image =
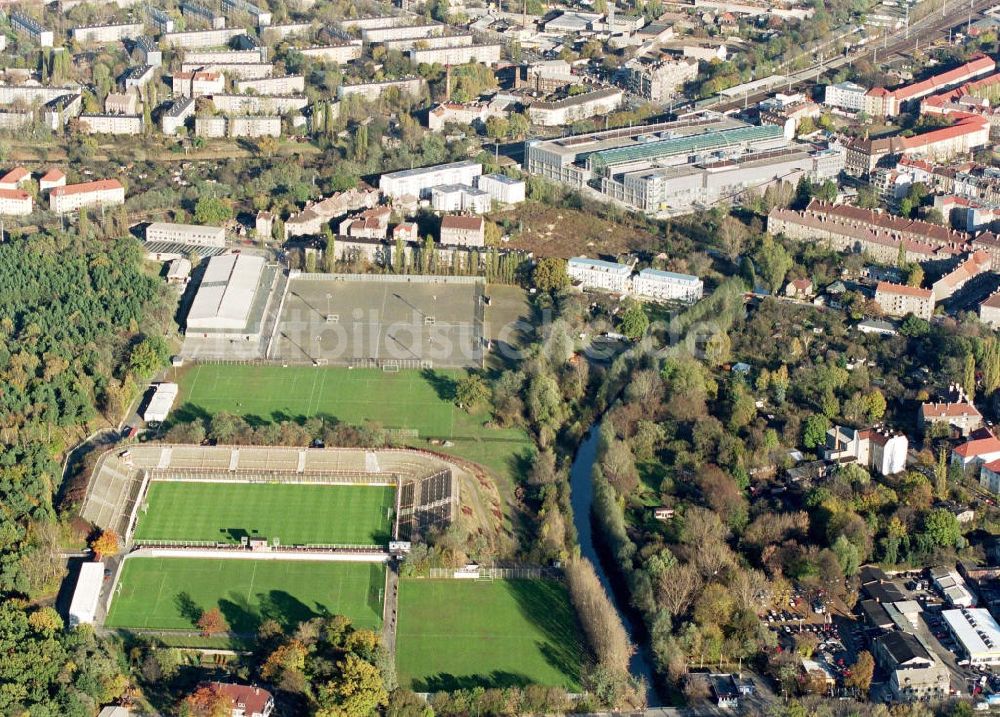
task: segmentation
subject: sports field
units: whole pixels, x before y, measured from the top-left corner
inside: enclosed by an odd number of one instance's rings
[[[378,277],[361,280],[347,280],[340,276],[313,276],[290,279],[269,355],[273,359],[297,361],[325,361],[331,364],[349,365],[356,361],[369,359],[405,361],[417,366],[423,360],[438,366],[480,366],[482,358],[482,284],[402,279],[385,281]]]
[[[274,619],[287,628],[309,618],[330,614],[340,614],[351,618],[356,626],[375,629],[381,626],[385,568],[379,564],[332,562],[189,558],[132,557],[125,561],[117,592],[104,625],[110,628],[193,630],[202,611],[218,607],[224,615],[232,631],[240,635],[253,634],[264,619]]]
[[[578,691],[580,687],[580,672],[585,650],[576,616],[564,585],[556,581],[540,580],[482,581],[405,579],[400,583],[397,637],[397,665],[400,683],[420,692],[484,686],[508,686],[535,683]]]
[[[243,416],[253,423],[301,419],[317,415],[333,421],[357,426],[368,420],[393,429],[415,429],[419,434],[410,444],[426,448],[427,437],[452,440],[455,446],[441,449],[492,468],[499,477],[509,480],[501,487],[511,493],[519,477],[512,474],[524,455],[532,452],[532,444],[522,430],[489,428],[485,424],[489,417],[484,413],[470,414],[454,405],[455,384],[466,374],[461,370],[404,370],[397,373],[388,373],[379,369],[354,369],[323,367],[198,364],[179,371],[176,379],[180,385],[180,394],[172,420],[183,421],[207,417],[223,411]]]
[[[391,534],[390,512],[394,504],[394,489],[386,486],[276,484],[221,482],[152,481],[149,486],[134,536],[138,540],[175,540],[240,542],[241,537],[279,538],[283,545],[328,544],[385,545]]]

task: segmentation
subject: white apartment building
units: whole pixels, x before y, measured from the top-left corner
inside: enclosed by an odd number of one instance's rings
[[[289,37],[309,34],[313,27],[311,23],[285,23],[276,25],[269,25],[261,34],[263,40],[270,44],[276,43]]]
[[[497,44],[476,45],[432,48],[413,48],[408,53],[409,59],[417,65],[424,64],[460,65],[476,62],[492,66],[501,60],[501,45]]]
[[[39,178],[39,191],[43,194],[57,187],[61,187],[66,185],[66,174],[57,168],[52,168]]]
[[[340,85],[337,90],[338,99],[358,95],[368,101],[374,101],[380,98],[383,93],[391,88],[396,88],[400,92],[416,97],[420,95],[425,83],[422,77],[392,80],[344,85]]]
[[[445,26],[441,24],[425,24],[423,25],[414,25],[393,27],[365,28],[361,30],[361,37],[364,42],[372,44],[395,39],[431,37],[442,34]]]
[[[698,60],[682,59],[680,60],[668,60],[652,63],[635,60],[626,63],[625,67],[628,72],[628,90],[653,102],[666,102],[682,88],[684,84],[698,78]]]
[[[703,295],[703,281],[696,276],[657,270],[647,268],[640,271],[638,275],[632,280],[632,293],[641,298],[664,301],[671,300],[693,303],[701,299]]]
[[[474,44],[474,36],[470,33],[461,33],[419,38],[409,37],[396,40],[387,40],[381,45],[388,50],[395,50],[406,52],[418,46],[425,49],[464,46],[470,46]]]
[[[935,303],[932,291],[916,287],[894,284],[887,282],[879,282],[875,294],[875,301],[885,313],[892,316],[903,317],[911,313],[920,318],[927,320],[932,318]]]
[[[226,236],[225,229],[221,227],[160,222],[154,222],[147,227],[145,233],[146,242],[170,242],[195,246],[218,247],[224,247]]]
[[[356,40],[334,45],[315,46],[296,50],[304,56],[316,58],[321,61],[339,64],[344,64],[361,57],[363,52],[363,44],[361,40]]]
[[[854,83],[845,81],[840,83],[827,85],[825,89],[823,104],[832,107],[859,112],[865,109],[867,89]]]
[[[254,20],[257,27],[262,28],[271,25],[272,16],[270,12],[246,0],[221,0],[221,7],[222,11],[228,14],[238,16],[243,13],[250,15]]]
[[[127,69],[123,76],[124,85],[126,90],[135,89],[140,89],[150,83],[156,77],[156,67],[151,65],[145,65],[141,66],[134,66]]]
[[[124,187],[117,179],[104,179],[89,182],[53,188],[49,194],[50,209],[57,213],[64,213],[92,206],[107,206],[124,204],[125,198]]]
[[[124,23],[118,24],[75,27],[70,31],[72,40],[81,44],[97,43],[104,44],[118,42],[124,39],[132,39],[141,36],[144,31],[144,23]]]
[[[31,213],[33,209],[32,197],[27,192],[17,189],[0,189],[0,215],[7,216],[24,216]]]
[[[110,114],[80,114],[79,119],[79,126],[82,132],[93,134],[126,135],[137,135],[142,133],[142,117],[138,115]]]
[[[153,38],[144,35],[136,38],[134,49],[139,55],[143,64],[154,67],[160,67],[162,64],[162,52]]]
[[[468,185],[459,185],[444,185],[433,187],[431,191],[431,205],[434,210],[446,212],[470,212],[476,214],[484,214],[492,208],[492,198],[487,192]]]
[[[395,172],[382,175],[379,182],[379,189],[385,196],[396,199],[405,196],[412,196],[420,198],[429,198],[433,187],[451,184],[459,184],[475,186],[477,179],[482,173],[482,165],[469,159],[458,162]]]
[[[526,183],[522,180],[515,179],[501,174],[480,175],[477,184],[478,188],[488,193],[493,200],[503,204],[516,204],[524,201],[526,196]]]
[[[179,98],[174,101],[171,107],[164,111],[161,117],[161,128],[163,133],[169,135],[175,134],[178,129],[184,126],[188,118],[194,116],[195,110],[195,101],[191,98]]]
[[[226,118],[223,116],[207,116],[203,117],[195,117],[194,126],[194,132],[195,136],[207,138],[221,138],[226,136]]]
[[[264,136],[281,137],[281,116],[235,116],[228,118],[228,135],[233,138],[242,137],[255,138]]]
[[[266,53],[262,53],[258,50],[197,50],[195,51],[185,51],[183,58],[183,62],[190,65],[203,66],[218,64],[225,64],[260,63],[266,61]]]
[[[179,72],[174,74],[171,79],[174,96],[191,98],[222,93],[225,87],[225,77],[219,72],[200,71],[202,72]]]
[[[105,99],[105,113],[109,114],[128,115],[137,115],[141,106],[137,93],[127,92],[125,93],[109,93]]]
[[[217,111],[228,114],[249,115],[262,114],[267,115],[284,114],[290,111],[300,111],[310,103],[305,95],[285,96],[269,96],[233,94],[216,94],[212,96],[212,101]]]
[[[197,23],[206,23],[213,29],[223,29],[227,26],[225,17],[214,10],[191,0],[186,0],[180,4],[180,9],[183,16],[187,19],[193,19]]]
[[[570,278],[580,284],[583,289],[596,289],[625,294],[629,292],[632,267],[627,265],[582,257],[575,257],[568,260],[567,265],[567,273]]]
[[[52,31],[44,28],[38,21],[26,14],[18,10],[11,10],[8,16],[10,24],[12,29],[19,34],[26,36],[43,48],[50,48],[54,46],[54,36]]]
[[[148,22],[158,31],[166,34],[174,32],[175,26],[174,19],[169,16],[164,10],[150,6],[146,6]]]
[[[528,106],[528,116],[532,124],[543,126],[561,126],[592,117],[611,113],[620,106],[624,98],[624,92],[618,88],[607,87],[549,102],[545,101],[533,102]]]
[[[246,79],[257,79],[271,77],[274,72],[274,65],[270,63],[214,63],[207,65],[196,63],[183,62],[181,66],[182,72],[192,72],[205,71],[220,72],[233,78]]]
[[[239,80],[235,84],[236,93],[252,92],[260,95],[291,95],[305,92],[304,76],[300,75],[285,76],[256,79]]]
[[[167,32],[160,38],[163,46],[189,49],[194,48],[207,48],[225,46],[235,37],[245,33],[242,29],[223,28],[219,29],[200,30],[183,32]]]

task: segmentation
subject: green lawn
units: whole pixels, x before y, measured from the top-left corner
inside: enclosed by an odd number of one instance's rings
[[[490,417],[484,413],[471,415],[453,404],[455,385],[466,373],[459,370],[406,370],[390,374],[379,369],[361,369],[210,364],[198,364],[177,372],[180,393],[173,421],[187,421],[224,412],[240,415],[252,423],[304,419],[315,415],[355,426],[369,420],[391,429],[415,429],[420,433],[410,444],[426,447],[428,437],[452,440],[455,446],[440,449],[479,463],[494,471],[506,483],[501,487],[509,496],[533,450],[531,442],[522,430],[488,428],[485,424]]]
[[[406,579],[400,583],[397,641],[397,666],[401,684],[421,692],[485,686],[507,686],[534,683],[579,690],[581,665],[585,651],[580,628],[564,585],[555,581],[541,580],[479,581]]]
[[[147,510],[141,512],[134,537],[139,540],[178,540],[239,542],[242,536],[271,538],[278,537],[284,545],[314,543],[385,544],[390,540],[391,528],[389,513],[394,503],[394,488],[379,486],[359,486],[167,481],[152,481],[149,486],[146,500]]]
[[[328,614],[341,614],[351,618],[357,627],[378,629],[381,624],[381,599],[384,588],[384,566],[379,564],[235,559],[134,557],[126,559],[118,590],[105,623],[108,628],[153,629],[195,629],[195,623],[203,610],[219,607],[233,632],[244,635],[254,633],[263,620],[273,618],[289,629],[305,619]]]

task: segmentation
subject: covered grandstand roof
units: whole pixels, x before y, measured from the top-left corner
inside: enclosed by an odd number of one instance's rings
[[[187,318],[188,330],[240,330],[246,326],[265,264],[263,257],[241,254],[230,254],[212,257],[209,262]]]

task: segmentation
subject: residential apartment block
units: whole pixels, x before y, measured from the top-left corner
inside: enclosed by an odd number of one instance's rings
[[[8,16],[11,27],[16,33],[26,36],[41,47],[46,48],[50,48],[54,46],[54,36],[52,31],[47,29],[39,22],[32,17],[19,10],[11,10]]]
[[[7,216],[24,216],[30,214],[33,210],[33,203],[31,195],[24,191],[19,189],[0,189],[0,215]]]
[[[181,72],[174,73],[171,79],[173,94],[179,97],[193,98],[206,95],[212,95],[222,93],[225,87],[225,79],[221,72],[205,71]]]
[[[87,26],[73,28],[70,32],[71,38],[76,42],[82,44],[105,44],[119,42],[125,39],[137,38],[144,33],[144,23],[123,23],[119,24]]]
[[[90,134],[127,135],[137,135],[142,133],[143,125],[143,118],[138,115],[112,114],[82,114],[78,117],[80,130]]]
[[[983,416],[970,402],[960,401],[941,403],[924,403],[920,406],[918,416],[918,426],[925,433],[931,425],[945,424],[958,430],[962,436],[968,436],[978,429],[983,426]]]
[[[222,28],[218,29],[200,30],[181,32],[167,32],[161,38],[161,43],[166,47],[174,47],[186,49],[219,47],[227,45],[231,40],[245,32],[241,29],[230,29]]]
[[[354,40],[332,45],[313,46],[296,50],[304,56],[315,58],[321,61],[339,64],[344,64],[361,57],[363,52],[363,44],[361,40]]]
[[[695,276],[646,268],[640,271],[632,280],[632,294],[640,298],[658,301],[679,301],[685,303],[695,303],[702,298],[704,289],[702,280]]]
[[[387,90],[394,88],[403,94],[408,94],[414,97],[419,97],[425,86],[425,80],[419,77],[399,80],[390,80],[342,85],[337,88],[337,98],[341,99],[351,96],[359,96],[368,101],[375,101]]]
[[[196,246],[217,247],[225,247],[226,233],[223,227],[155,222],[149,225],[145,231],[145,238],[147,242],[169,242]]]
[[[629,91],[645,99],[658,103],[664,103],[668,101],[680,91],[685,83],[693,81],[698,76],[698,61],[690,59],[649,62],[635,60],[628,62],[625,67],[628,73],[627,86]]]
[[[417,65],[424,64],[461,65],[475,62],[492,66],[501,61],[501,44],[483,44],[476,45],[428,48],[417,47],[408,51],[409,60]]]
[[[188,118],[194,116],[195,110],[195,102],[193,98],[186,98],[182,97],[174,100],[171,106],[164,111],[161,117],[161,129],[164,134],[171,135],[175,134],[177,130],[185,125]]]
[[[884,313],[891,316],[902,317],[912,314],[927,321],[932,318],[935,303],[933,291],[925,289],[882,281],[878,283],[875,294],[875,301]]]
[[[125,198],[124,188],[117,179],[105,179],[53,188],[49,193],[50,209],[57,213],[64,213],[78,210],[85,207],[119,205],[124,204]]]
[[[493,200],[503,204],[516,204],[524,201],[526,196],[526,183],[522,180],[512,178],[502,174],[490,174],[479,176],[477,183],[478,188],[488,193]]]
[[[823,104],[829,106],[851,111],[858,112],[865,110],[867,89],[852,82],[842,82],[835,84],[827,85],[824,92]]]
[[[302,75],[282,76],[257,79],[238,80],[235,84],[236,93],[254,92],[259,95],[291,95],[305,92],[305,81]]]
[[[604,87],[580,94],[572,95],[553,101],[531,101],[526,112],[532,124],[543,126],[561,126],[596,116],[608,114],[616,110],[623,103],[624,93],[620,88]]]
[[[881,475],[892,475],[905,470],[908,447],[908,440],[905,435],[889,431],[877,426],[860,430],[843,426],[836,426],[827,431],[826,440],[823,456],[825,460],[839,462],[855,462],[861,466],[875,471]]]
[[[440,244],[448,246],[462,246],[481,247],[485,245],[485,224],[482,217],[476,216],[447,215],[442,218],[440,230]]]
[[[571,280],[579,283],[582,288],[588,290],[596,289],[621,294],[628,294],[631,284],[632,267],[628,265],[583,257],[574,257],[567,261],[566,271]]]
[[[475,186],[477,178],[482,174],[482,165],[470,159],[457,162],[384,174],[380,177],[379,189],[385,196],[396,199],[406,196],[421,198],[429,198],[433,187],[452,184]]]

